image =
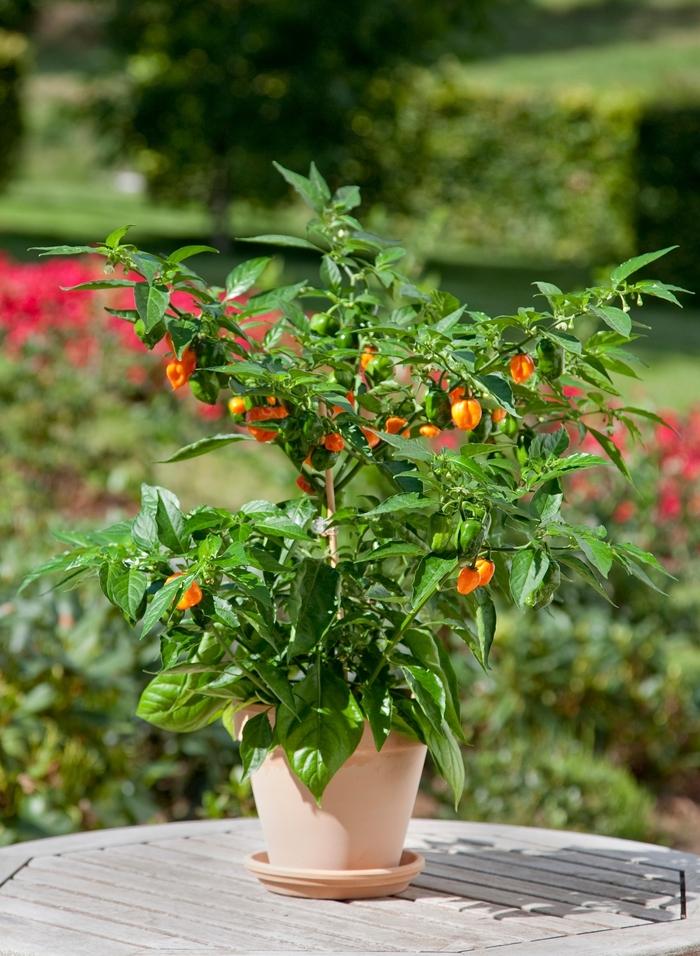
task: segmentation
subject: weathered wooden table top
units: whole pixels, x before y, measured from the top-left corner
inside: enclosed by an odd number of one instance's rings
[[[255,820],[225,820],[107,830],[31,842],[0,849],[0,956],[176,956],[222,956],[273,953],[492,953],[496,956],[532,956],[700,954],[700,857],[650,845],[566,832],[494,825],[415,820],[411,823],[408,845],[424,853],[427,867],[407,891],[395,897],[350,903],[293,899],[268,893],[240,866],[244,855],[263,846],[259,826]]]

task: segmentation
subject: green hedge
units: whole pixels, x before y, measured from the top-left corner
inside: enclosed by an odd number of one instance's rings
[[[582,87],[544,91],[527,88],[494,89],[477,83],[463,66],[451,62],[431,71],[411,70],[390,91],[379,89],[376,96],[399,97],[397,128],[375,124],[368,133],[374,144],[374,160],[379,171],[374,194],[388,208],[398,208],[415,224],[417,240],[444,254],[452,247],[470,247],[482,258],[575,261],[601,265],[643,249],[678,243],[685,251],[667,264],[676,279],[681,269],[690,283],[700,251],[697,181],[700,171],[697,144],[700,127],[700,99],[685,99],[682,106],[656,103],[630,92],[607,93]]]
[[[26,49],[26,41],[21,34],[7,32],[0,29],[0,129],[2,129],[2,148],[0,152],[0,187],[8,180],[17,160],[22,132],[22,120],[20,106],[20,85],[24,54]]]

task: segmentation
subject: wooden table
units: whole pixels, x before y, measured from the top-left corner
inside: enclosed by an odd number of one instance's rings
[[[650,845],[566,832],[483,824],[413,821],[407,845],[424,852],[427,867],[411,887],[398,897],[349,903],[292,899],[267,893],[241,867],[243,856],[262,845],[259,824],[253,820],[225,820],[107,830],[37,841],[0,849],[0,955],[22,956],[222,956],[271,953],[386,953],[487,952],[497,956],[531,956],[700,954],[700,857]]]

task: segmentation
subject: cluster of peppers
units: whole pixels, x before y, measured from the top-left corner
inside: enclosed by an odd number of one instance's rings
[[[314,472],[324,472],[333,468],[338,455],[346,447],[342,435],[336,431],[324,432],[320,421],[311,419],[301,424],[301,436],[286,435],[276,428],[265,428],[263,423],[290,418],[288,407],[271,394],[259,404],[239,395],[231,397],[228,403],[229,411],[259,443],[280,440],[293,462],[299,457],[300,440],[307,454],[298,465]],[[495,572],[495,563],[486,557],[477,557],[482,547],[486,528],[475,518],[453,517],[440,513],[432,516],[429,532],[431,552],[464,557],[471,562],[459,570],[456,590],[464,595],[489,584]],[[445,427],[472,432],[482,424],[483,411],[480,402],[461,384],[448,391],[436,385],[429,389],[424,398],[423,409],[426,421],[418,426],[418,434],[429,439],[437,438]],[[179,359],[175,355],[166,365],[166,375],[173,389],[179,389],[189,381],[196,398],[209,403],[217,402],[220,387],[226,384],[216,372],[193,378],[197,370],[197,353],[188,345]],[[383,381],[394,372],[393,363],[389,357],[378,354],[374,346],[366,346],[360,356],[359,367],[369,382]],[[563,372],[562,352],[546,340],[537,345],[539,370],[547,377],[556,378]],[[525,384],[535,372],[535,363],[530,355],[519,351],[509,359],[509,373],[515,384]],[[356,333],[333,330],[328,327],[329,316],[322,314],[311,318],[310,327],[315,333],[354,336],[345,343],[350,348],[357,346]],[[408,419],[399,414],[391,414],[384,421],[385,432],[410,437],[412,431]],[[182,596],[177,606],[181,611],[193,606],[202,600],[202,592],[195,581]],[[296,480],[297,487],[304,493],[315,494],[318,490],[302,470]],[[491,427],[499,427],[508,417],[505,409],[497,406],[490,414]],[[381,437],[368,426],[361,430],[371,450],[381,443]],[[355,394],[350,390],[346,396],[350,406],[355,406]],[[336,417],[345,411],[340,405],[332,408],[332,416]],[[221,356],[208,356],[207,364],[221,361]],[[168,344],[174,353],[172,341],[168,338]]]

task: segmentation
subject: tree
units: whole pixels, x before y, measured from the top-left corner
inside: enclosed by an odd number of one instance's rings
[[[365,141],[376,122],[391,117],[393,70],[403,61],[430,61],[474,25],[484,0],[469,4],[466,13],[458,0],[381,0],[352,0],[338,5],[317,0],[181,0],[176,4],[163,0],[117,0],[105,35],[118,55],[126,56],[128,83],[117,103],[103,104],[102,119],[116,130],[119,144],[137,155],[155,194],[204,200],[212,213],[216,243],[226,242],[230,200],[233,195],[270,203],[283,195],[270,163],[273,158],[295,168],[307,166],[313,156],[329,173],[331,181],[350,180],[372,188],[374,171]]]

